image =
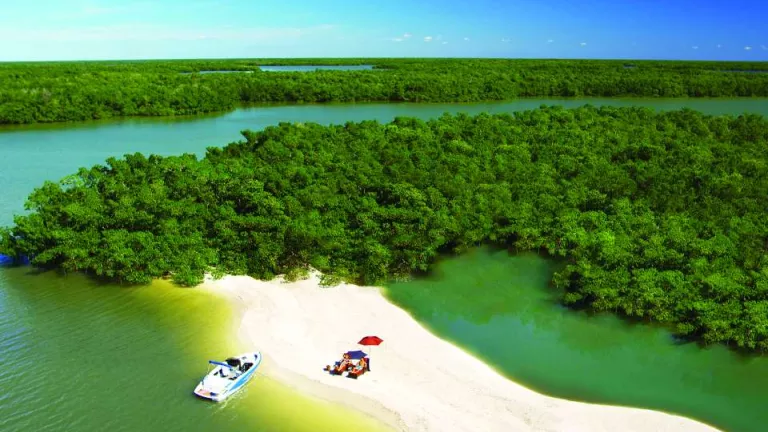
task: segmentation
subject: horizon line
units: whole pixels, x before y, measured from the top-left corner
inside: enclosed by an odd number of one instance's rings
[[[324,56],[314,57],[299,56],[301,57],[210,57],[188,58],[139,58],[135,59],[123,58],[83,59],[58,59],[36,60],[0,60],[0,64],[17,63],[62,63],[85,62],[138,62],[161,61],[199,61],[203,60],[218,61],[251,60],[343,60],[402,60],[406,59],[439,60],[531,60],[554,61],[626,61],[649,62],[676,62],[699,63],[705,62],[716,63],[732,63],[736,62],[751,63],[768,63],[768,59],[764,60],[748,60],[692,59],[652,58],[618,58],[614,57],[598,58],[568,57],[450,57],[424,56],[408,56],[392,57],[388,56],[378,57],[328,57]]]

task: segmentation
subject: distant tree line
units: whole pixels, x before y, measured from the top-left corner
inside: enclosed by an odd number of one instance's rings
[[[768,96],[768,63],[562,60],[437,59],[294,59],[290,60],[201,60],[37,63],[0,63],[0,124],[76,121],[127,116],[165,116],[198,114],[229,110],[243,104],[275,102],[306,103],[376,101],[407,102],[462,102],[508,100],[524,97],[603,97],[626,96],[649,97],[705,97]],[[307,64],[373,64],[374,69],[364,71],[262,72],[258,67],[263,65]],[[195,72],[213,70],[250,71],[254,73],[200,74]]]
[[[247,274],[261,279],[303,271],[310,265],[324,272],[326,284],[341,279],[372,285],[427,270],[441,253],[459,252],[486,242],[520,250],[541,250],[566,261],[553,278],[565,304],[668,324],[679,335],[709,343],[723,342],[749,350],[768,349],[768,175],[768,120],[758,115],[708,116],[689,110],[656,113],[644,108],[597,108],[588,106],[569,110],[553,106],[509,115],[447,115],[426,122],[412,118],[398,118],[387,124],[370,121],[330,126],[285,123],[257,132],[243,131],[245,140],[209,150],[203,160],[189,154],[177,157],[130,155],[79,171],[57,183],[47,182],[29,196],[26,214],[15,216],[14,225],[0,233],[0,252],[16,256],[32,254],[34,266],[87,273],[117,281],[146,284],[153,278],[169,276],[183,285],[200,283],[205,272]]]

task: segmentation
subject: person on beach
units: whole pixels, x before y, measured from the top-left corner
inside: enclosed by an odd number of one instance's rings
[[[367,358],[362,358],[358,363],[350,372],[350,374],[357,376],[361,375],[366,372],[367,368]]]
[[[343,356],[341,363],[338,365],[341,367],[345,367],[351,364],[351,361],[350,356],[348,353],[344,353]]]
[[[334,368],[333,369],[334,372],[340,374],[345,371],[348,367],[352,365],[352,363],[350,357],[348,353],[344,353],[341,362]],[[327,365],[325,369],[327,371],[331,370],[331,366]]]

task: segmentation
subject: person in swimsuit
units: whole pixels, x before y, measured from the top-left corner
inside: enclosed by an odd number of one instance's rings
[[[341,373],[351,366],[352,366],[352,363],[350,357],[348,353],[344,353],[341,361],[337,366],[333,367],[333,369],[333,371],[340,374]],[[327,365],[325,369],[326,370],[330,371],[332,368],[330,365]]]
[[[353,373],[356,375],[360,375],[367,371],[367,363],[366,358],[362,358],[356,366],[352,369],[351,373]]]

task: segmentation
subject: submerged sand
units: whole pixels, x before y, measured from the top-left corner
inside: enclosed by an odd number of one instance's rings
[[[280,278],[267,282],[244,276],[227,276],[219,280],[206,282],[206,286],[231,298],[241,318],[238,322],[238,335],[244,345],[261,351],[265,359],[262,372],[304,393],[345,405],[374,417],[398,430],[417,431],[525,431],[611,432],[620,431],[717,431],[713,427],[687,418],[650,410],[582,403],[545,396],[511,381],[468,353],[430,333],[406,312],[388,301],[379,288],[345,284],[328,288],[320,287],[318,274],[314,272],[308,280],[286,283]],[[357,380],[327,374],[322,367],[339,359],[341,352],[362,348],[355,343],[364,335],[377,335],[386,341],[381,345],[364,349],[371,353],[371,372]]]

